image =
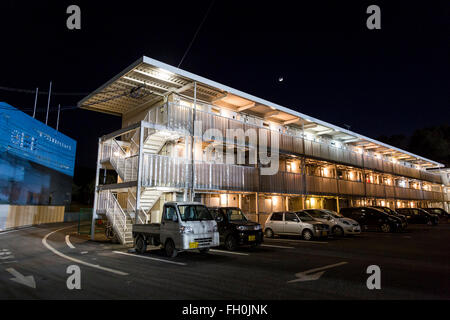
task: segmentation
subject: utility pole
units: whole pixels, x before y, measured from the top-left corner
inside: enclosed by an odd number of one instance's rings
[[[36,87],[35,101],[34,105],[33,118],[35,118],[35,116],[37,104],[38,93],[39,89],[37,88]]]
[[[48,96],[48,102],[46,116],[46,120],[45,124],[47,125],[48,121],[49,108],[50,104],[51,91],[52,87],[52,81],[50,81],[49,91]]]
[[[194,191],[195,185],[195,137],[195,129],[196,113],[197,93],[197,83],[195,80],[194,85],[194,103],[193,114],[192,131],[191,150],[191,154],[192,160],[191,158],[192,168],[192,180],[191,178],[192,183],[191,190],[190,201],[194,201],[194,197],[195,195]]]

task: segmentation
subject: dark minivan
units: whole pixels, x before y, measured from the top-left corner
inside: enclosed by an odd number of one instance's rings
[[[220,240],[220,244],[222,244],[230,251],[235,250],[238,245],[248,245],[255,246],[260,245],[263,241],[263,232],[260,224],[255,222],[249,221],[243,213],[241,209],[237,207],[211,207],[209,210],[217,222]]]
[[[383,211],[374,208],[368,207],[352,207],[350,208],[344,208],[340,209],[340,213],[344,216],[356,220],[361,226],[362,230],[369,231],[369,230],[387,232],[402,231],[402,222],[400,218],[389,215]]]
[[[439,217],[435,214],[431,214],[424,210],[419,208],[400,208],[396,210],[401,214],[405,215],[407,218],[409,223],[414,224],[422,224],[437,225],[439,220]]]
[[[370,206],[370,207],[381,210],[390,215],[396,217],[400,218],[402,221],[402,228],[406,230],[408,222],[406,216],[398,213],[398,212],[388,207],[384,206]]]
[[[450,219],[450,215],[448,212],[441,208],[423,208],[423,210],[424,210],[431,214],[435,214],[437,215],[441,218],[448,221],[449,217]]]

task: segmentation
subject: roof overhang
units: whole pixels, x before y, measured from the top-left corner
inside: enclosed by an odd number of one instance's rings
[[[172,93],[176,93],[189,98],[194,98],[194,83],[196,84],[197,92],[196,96],[198,100],[220,107],[257,116],[267,121],[302,128],[305,132],[315,136],[322,136],[383,155],[388,155],[399,160],[406,161],[427,168],[434,168],[443,167],[444,165],[429,159],[425,158],[354,132],[260,98],[167,64],[151,58],[144,56],[79,102],[78,107],[86,109],[120,116],[143,107],[152,105]]]

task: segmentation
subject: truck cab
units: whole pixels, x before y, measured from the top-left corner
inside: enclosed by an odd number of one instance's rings
[[[133,235],[136,251],[142,253],[146,251],[147,244],[158,245],[162,245],[168,257],[175,257],[179,251],[194,250],[198,250],[203,253],[208,251],[210,247],[214,247],[219,246],[219,236],[217,224],[213,217],[205,205],[195,202],[168,202],[164,204],[163,211],[160,222],[145,224],[137,224],[133,225]]]

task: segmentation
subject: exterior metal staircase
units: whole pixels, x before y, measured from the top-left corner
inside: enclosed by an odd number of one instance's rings
[[[127,245],[133,243],[132,232],[132,220],[129,214],[123,210],[118,201],[115,195],[109,190],[105,190],[100,193],[100,208],[105,212],[109,222],[111,224],[115,234],[117,235],[119,241],[123,244]]]
[[[164,192],[153,188],[148,188],[142,187],[140,197],[140,208],[136,208],[136,188],[128,188],[128,193],[126,199],[126,206],[121,207],[115,194],[109,190],[100,192],[101,209],[105,212],[109,222],[112,226],[120,242],[125,245],[133,243],[132,232],[132,223],[149,223],[151,219],[150,211],[158,201]],[[108,161],[117,173],[122,182],[126,182],[137,181],[138,164],[139,154],[139,139],[140,131],[136,130],[133,136],[130,137],[129,142],[121,142],[122,145],[114,138],[105,143],[102,157],[102,161]],[[170,133],[149,128],[145,128],[144,134],[143,153],[159,154],[163,148],[166,142],[174,138]]]

